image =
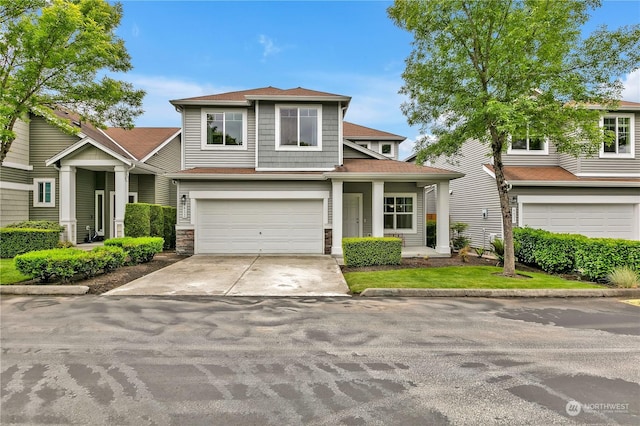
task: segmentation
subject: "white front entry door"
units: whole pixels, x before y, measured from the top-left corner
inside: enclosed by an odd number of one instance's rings
[[[345,193],[343,196],[343,238],[356,237],[362,237],[362,194],[358,193]]]

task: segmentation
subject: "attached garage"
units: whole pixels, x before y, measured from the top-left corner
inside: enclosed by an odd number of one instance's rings
[[[225,254],[230,253],[245,254],[322,254],[324,249],[323,211],[323,199],[202,199],[196,201],[195,253]]]
[[[590,237],[596,237],[619,238],[636,240],[640,239],[640,220],[638,216],[638,204],[626,203],[613,203],[609,204],[597,203],[571,203],[569,198],[563,203],[527,203],[526,200],[520,200],[520,226],[544,229],[552,232],[581,234]]]

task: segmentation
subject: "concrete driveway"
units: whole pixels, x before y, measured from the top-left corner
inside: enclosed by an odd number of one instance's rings
[[[233,296],[348,296],[348,288],[336,260],[329,256],[230,256],[196,255],[105,293],[106,296],[153,295],[165,296],[186,295]]]

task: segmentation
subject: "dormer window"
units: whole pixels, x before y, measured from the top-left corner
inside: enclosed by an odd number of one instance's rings
[[[634,134],[634,114],[616,114],[614,115],[605,115],[601,121],[601,125],[612,139],[608,142],[603,143],[600,153],[600,157],[634,158]]]
[[[246,110],[220,110],[204,109],[202,112],[202,149],[247,149],[246,145],[247,135],[247,114]]]
[[[389,157],[393,157],[394,155],[393,148],[394,144],[390,143],[380,143],[380,153],[384,155]]]
[[[527,155],[544,155],[548,154],[548,144],[546,140],[543,136],[537,135],[533,132],[528,127],[521,132],[515,134],[511,137],[511,141],[508,150],[508,154]]]
[[[321,150],[322,144],[322,135],[321,131],[322,121],[322,105],[276,105],[276,150]]]

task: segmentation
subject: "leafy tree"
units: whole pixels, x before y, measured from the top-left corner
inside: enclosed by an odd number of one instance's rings
[[[132,127],[134,118],[143,112],[141,108],[144,92],[133,88],[131,84],[105,76],[98,79],[98,74],[106,71],[123,72],[131,69],[130,59],[123,42],[115,33],[122,15],[121,4],[110,5],[106,0],[0,0],[0,140],[1,144],[0,163],[4,160],[15,137],[13,129],[17,119],[26,118],[29,111],[36,112],[52,124],[69,133],[79,131],[51,111],[56,105],[70,109],[80,114],[82,119],[100,126],[107,122],[119,127]]]
[[[611,31],[602,26],[585,39],[581,39],[581,27],[588,19],[590,10],[601,5],[598,0],[397,0],[387,11],[396,25],[413,33],[413,51],[407,59],[403,76],[405,83],[400,91],[410,98],[402,107],[410,124],[420,124],[426,133],[429,127],[438,140],[433,143],[418,143],[418,162],[441,156],[455,157],[466,140],[475,139],[487,145],[488,156],[492,155],[504,226],[504,275],[515,276],[512,223],[502,158],[512,136],[528,133],[537,137],[543,136],[556,146],[558,151],[575,155],[590,155],[598,151],[602,143],[612,143],[613,137],[599,128],[599,112],[589,107],[596,104],[606,108],[614,107],[621,94],[622,85],[619,77],[640,67],[640,24]]]

